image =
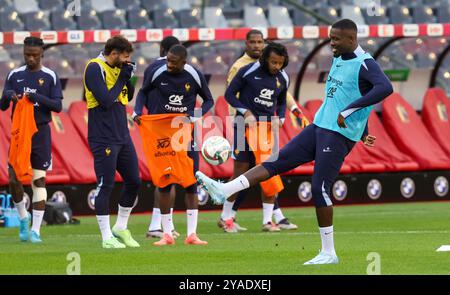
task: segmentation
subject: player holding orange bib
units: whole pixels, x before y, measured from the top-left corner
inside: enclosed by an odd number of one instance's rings
[[[196,121],[212,107],[214,102],[205,78],[198,70],[186,63],[187,51],[183,45],[174,45],[167,54],[167,63],[153,69],[150,75],[151,79],[140,90],[145,93],[152,91],[152,98],[154,107],[153,114],[168,114],[173,113],[188,116],[191,122]],[[186,155],[193,161],[192,170],[181,168],[186,166],[168,166],[163,169],[170,169],[171,180],[167,182],[153,175],[152,169],[153,165],[149,169],[152,174],[152,178],[161,195],[160,205],[163,233],[162,239],[154,244],[158,246],[175,244],[172,232],[170,208],[171,207],[170,194],[171,186],[175,183],[181,183],[176,178],[182,177],[182,185],[186,187],[187,227],[187,237],[184,244],[204,245],[208,243],[200,240],[196,233],[197,228],[198,210],[197,184],[194,178],[194,172],[198,170],[199,155],[195,148],[195,140],[189,140],[189,149]],[[200,114],[194,114],[197,95],[201,96],[203,100]],[[167,143],[167,136],[160,138],[160,147],[165,147]],[[165,129],[169,129],[171,124],[167,123]],[[134,119],[139,122],[142,117],[138,117]],[[182,158],[181,154],[177,154],[177,159]],[[145,96],[138,96],[137,100],[141,99]],[[158,153],[157,148],[151,152]],[[171,139],[172,149],[174,143]],[[164,151],[171,154],[171,151]]]

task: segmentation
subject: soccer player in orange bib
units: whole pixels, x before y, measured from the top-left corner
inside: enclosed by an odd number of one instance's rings
[[[146,94],[152,91],[153,109],[151,114],[182,114],[189,117],[190,122],[195,122],[213,106],[214,102],[205,78],[197,69],[186,63],[187,55],[187,51],[185,47],[181,45],[176,45],[171,47],[167,55],[167,62],[158,67],[155,67],[149,75],[150,79],[145,83],[140,91],[141,94]],[[184,244],[204,245],[208,243],[199,239],[197,235],[198,204],[197,189],[197,184],[193,178],[190,185],[186,187],[187,227],[187,237]],[[170,190],[173,184],[157,187],[161,196],[160,202],[163,236],[161,240],[153,244],[157,246],[168,245],[173,245],[175,241],[172,234],[171,218],[170,209],[171,205],[170,198]],[[195,142],[193,138],[189,143],[190,149],[187,153],[188,157],[193,161],[192,175],[190,171],[183,171],[183,173],[189,173],[185,176],[189,178],[198,170],[199,155],[195,149]],[[194,113],[195,106],[197,95],[201,96],[203,100],[201,108],[201,114]],[[137,100],[137,104],[145,97],[144,95],[138,95]],[[180,174],[180,171],[172,171],[171,174]],[[166,143],[161,141],[160,144],[165,147]],[[137,121],[146,117],[138,117]],[[150,172],[152,173],[152,167],[149,167]],[[184,186],[189,181],[185,180]],[[144,137],[142,141],[147,141]],[[154,182],[156,181],[151,174]]]
[[[0,104],[2,111],[7,110],[13,101],[13,115],[21,116],[15,112],[19,99],[26,99],[34,105],[34,122],[27,122],[25,126],[35,125],[37,132],[26,136],[32,136],[31,143],[31,148],[28,153],[15,153],[16,148],[10,147],[9,174],[9,185],[12,196],[20,217],[19,237],[21,241],[30,241],[34,243],[41,243],[40,228],[44,216],[47,193],[45,186],[46,181],[46,171],[51,168],[51,132],[48,124],[51,120],[51,112],[60,112],[62,108],[62,102],[63,98],[60,81],[55,72],[41,65],[44,44],[42,39],[35,37],[27,37],[24,41],[24,53],[25,65],[11,71],[6,80]],[[31,161],[31,185],[33,193],[32,200],[33,204],[31,232],[29,226],[30,219],[23,199],[24,191],[22,182],[29,180],[23,175],[19,175],[19,171],[15,171],[16,167],[12,167],[13,162],[17,164],[18,160]],[[15,134],[12,134],[12,145],[15,141]],[[19,132],[28,132],[25,127]],[[16,157],[26,157],[21,160]],[[13,119],[13,128],[16,125]],[[21,100],[20,104],[25,103]]]

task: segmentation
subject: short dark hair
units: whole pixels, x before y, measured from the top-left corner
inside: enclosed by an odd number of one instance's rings
[[[183,58],[187,58],[187,50],[184,46],[179,44],[180,45],[176,45],[172,46],[169,50],[169,53]]]
[[[172,36],[167,36],[162,40],[160,45],[163,51],[163,54],[166,56],[172,46],[181,44],[180,43],[180,42],[176,37]]]
[[[253,30],[248,31],[246,35],[246,40],[249,40],[252,34],[253,35],[262,35],[260,36],[264,39],[263,33],[259,30],[255,29],[251,29]]]
[[[289,58],[287,50],[285,46],[279,43],[273,42],[269,42],[267,46],[265,47],[259,60],[260,64],[267,70],[267,62],[271,53],[272,52],[280,56],[286,57],[282,68],[283,69],[287,66],[289,62]]]
[[[104,48],[104,53],[105,55],[109,55],[114,50],[118,51],[120,53],[125,53],[123,52],[131,53],[134,51],[133,46],[126,38],[121,35],[116,35],[107,40],[107,41]]]
[[[43,49],[44,44],[43,40],[40,38],[32,36],[31,36],[24,38],[24,45],[27,46],[38,47],[42,47]]]
[[[357,27],[356,23],[349,19],[343,19],[336,22],[332,25],[332,28],[344,30],[353,30],[351,31],[357,32]]]

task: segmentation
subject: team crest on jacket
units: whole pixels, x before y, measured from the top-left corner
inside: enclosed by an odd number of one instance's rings
[[[38,81],[39,85],[42,86],[44,85],[44,81],[45,82],[43,78],[40,78]]]
[[[189,92],[190,88],[191,88],[190,83],[186,83],[185,86],[186,92]]]
[[[109,147],[105,149],[106,156],[109,156],[111,154],[111,150]]]
[[[276,87],[279,88],[281,87],[281,83],[279,81],[277,76],[276,79]]]

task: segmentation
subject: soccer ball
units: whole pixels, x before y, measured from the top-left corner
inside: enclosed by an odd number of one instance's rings
[[[220,136],[211,136],[205,140],[203,144],[201,149],[201,153],[206,162],[214,166],[219,165],[227,161],[231,154],[231,146],[227,139]]]

